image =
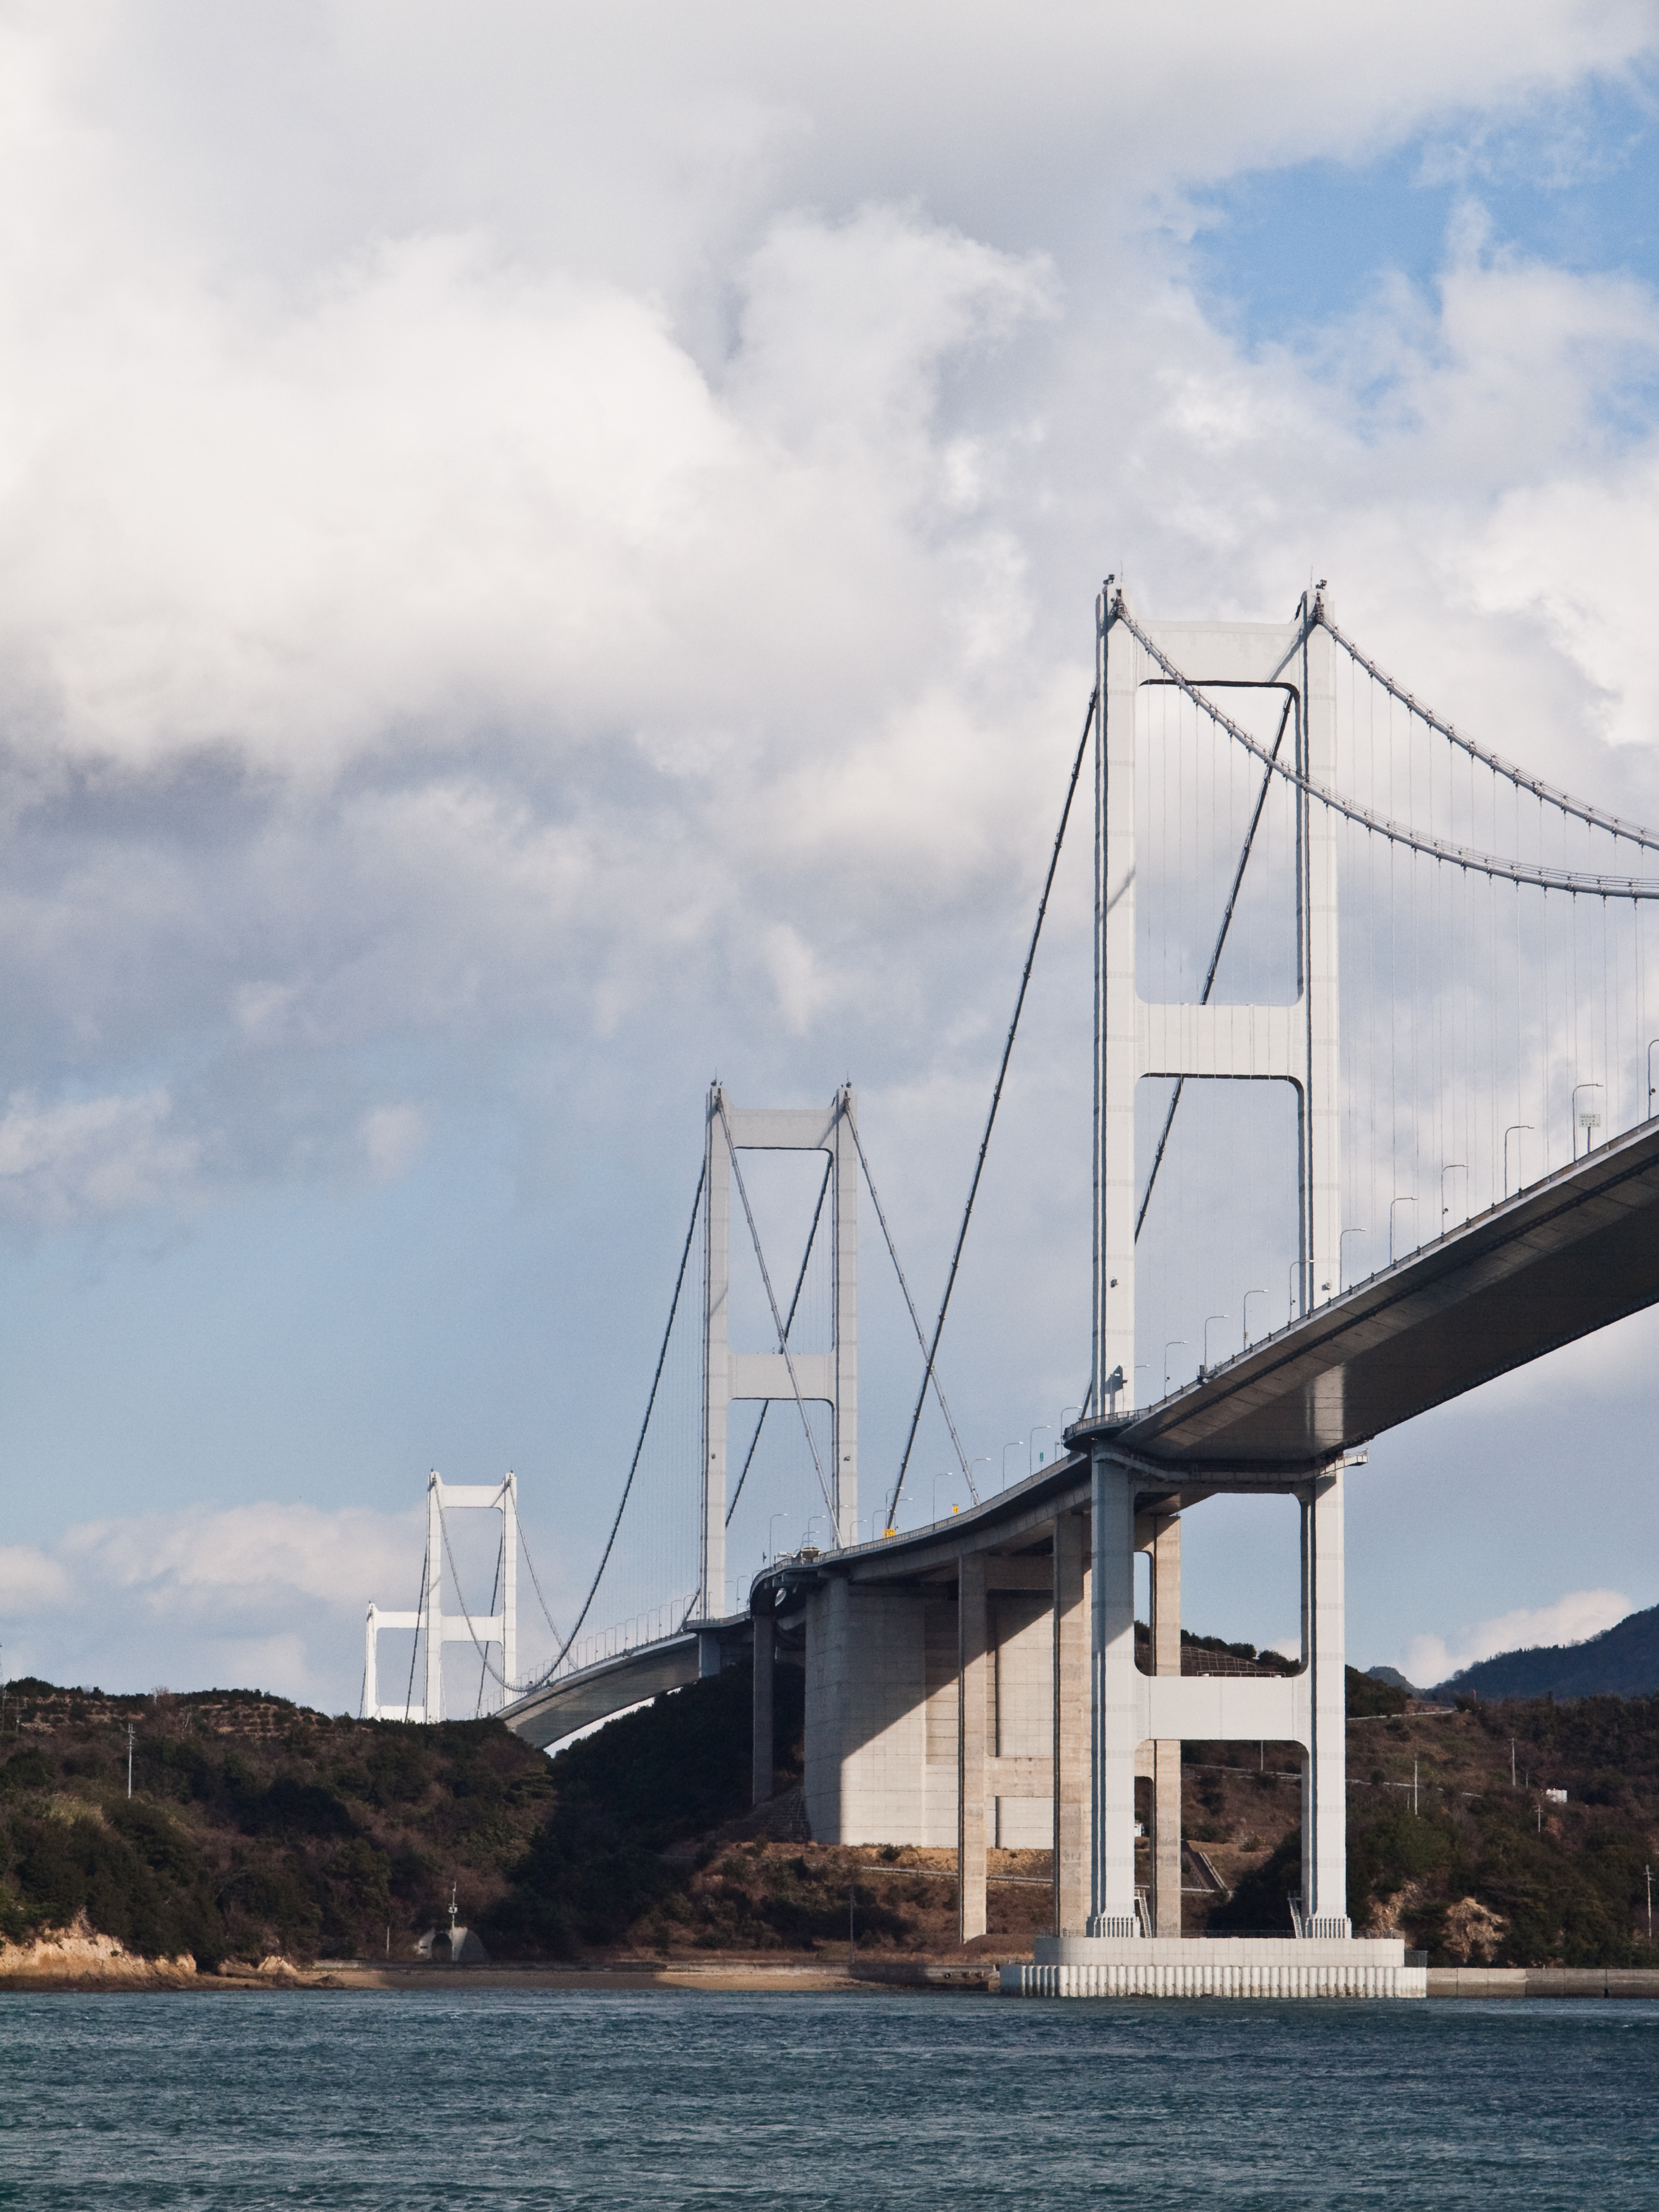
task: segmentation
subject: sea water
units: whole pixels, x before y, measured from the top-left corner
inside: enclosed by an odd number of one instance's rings
[[[1659,2005],[1642,2002],[1054,2002],[922,1995],[580,1994],[448,1993],[0,1996],[0,2204],[45,2208],[423,2208],[611,2207],[676,2212],[706,2207],[1659,2207]]]

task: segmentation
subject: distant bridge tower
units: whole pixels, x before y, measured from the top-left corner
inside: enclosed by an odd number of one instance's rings
[[[485,1654],[492,1643],[501,1649],[501,1674],[510,1686],[516,1677],[516,1565],[518,1544],[516,1476],[510,1471],[499,1485],[447,1486],[434,1469],[428,1477],[427,1548],[421,1607],[416,1612],[389,1612],[369,1604],[366,1623],[364,1717],[436,1723],[443,1719],[442,1652],[446,1643],[469,1643]],[[501,1611],[487,1617],[444,1613],[442,1601],[446,1546],[443,1514],[447,1508],[498,1510],[502,1518]],[[377,1641],[380,1632],[410,1629],[425,1634],[425,1692],[422,1705],[403,1706],[379,1702]],[[503,1692],[504,1699],[514,1694],[511,1686]]]
[[[738,1109],[717,1082],[709,1091],[707,1123],[703,1356],[704,1382],[700,1608],[704,1620],[720,1618],[725,1608],[728,1407],[732,1400],[827,1402],[832,1412],[829,1464],[817,1467],[828,1494],[836,1545],[856,1540],[858,1503],[856,1300],[858,1158],[854,1130],[857,1103],[850,1085],[839,1089],[827,1109]],[[786,1342],[766,1352],[733,1352],[728,1343],[732,1185],[738,1152],[746,1150],[819,1151],[830,1154],[833,1273],[833,1334],[829,1353],[797,1352]]]

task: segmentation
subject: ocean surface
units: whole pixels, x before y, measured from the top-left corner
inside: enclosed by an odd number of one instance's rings
[[[1265,2003],[1050,2002],[908,1995],[479,1993],[449,1996],[363,1993],[0,1996],[0,2204],[45,2208],[475,2208],[916,2207],[1659,2207],[1659,2004],[1628,2002]]]

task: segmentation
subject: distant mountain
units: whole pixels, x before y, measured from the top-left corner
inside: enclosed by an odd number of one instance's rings
[[[1388,1665],[1378,1665],[1366,1670],[1369,1678],[1414,1697],[1421,1694],[1413,1685],[1398,1670]]]
[[[1659,1606],[1632,1613],[1600,1634],[1577,1644],[1527,1648],[1494,1656],[1463,1669],[1425,1694],[1443,1700],[1461,1695],[1488,1699],[1546,1697],[1574,1698],[1596,1695],[1649,1696],[1659,1691]]]

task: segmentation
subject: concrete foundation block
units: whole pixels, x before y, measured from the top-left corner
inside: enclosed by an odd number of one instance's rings
[[[1051,1937],[1037,1939],[1033,1963],[1013,1962],[1001,1968],[999,1985],[1005,1995],[1065,1997],[1312,1998],[1387,1999],[1427,1997],[1427,1972],[1423,1966],[1407,1964],[1404,1943],[1383,1939]]]

